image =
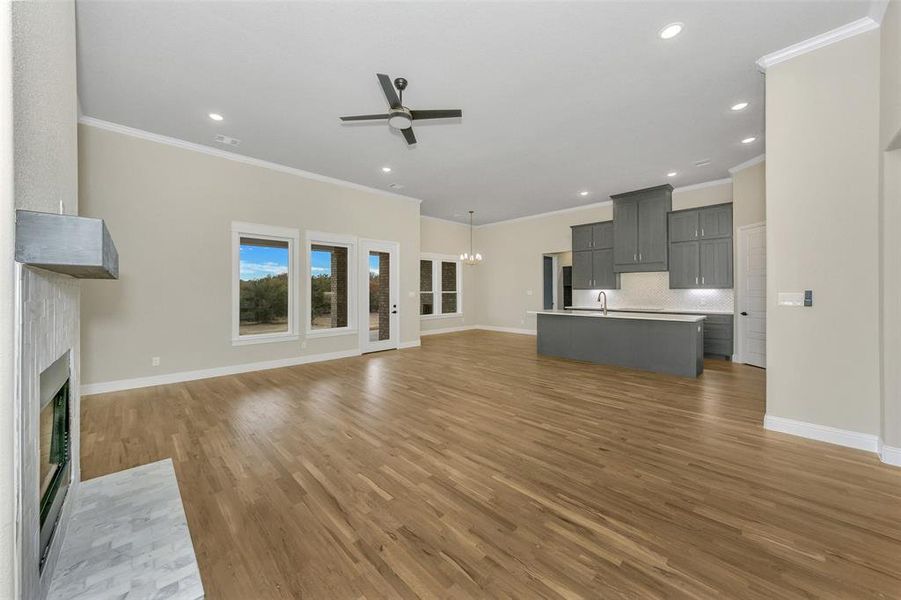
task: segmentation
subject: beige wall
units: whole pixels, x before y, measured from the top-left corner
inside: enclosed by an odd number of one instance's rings
[[[240,221],[310,230],[400,242],[400,342],[414,342],[419,339],[418,292],[418,263],[420,251],[420,215],[417,201],[364,191],[84,125],[80,129],[80,186],[83,214],[104,218],[119,249],[121,278],[117,281],[91,281],[84,284],[82,305],[83,383],[88,384],[347,351],[359,347],[356,335],[312,339],[234,347],[231,342],[231,221]],[[301,324],[307,323],[305,294],[301,292]],[[153,355],[162,358],[159,368],[150,366]],[[306,273],[305,256],[301,251],[301,274]]]
[[[470,232],[468,225],[422,216],[420,223],[421,252],[457,256],[469,250]],[[422,332],[434,331],[475,325],[477,321],[478,291],[476,284],[476,270],[481,267],[462,265],[462,276],[463,317],[422,318],[420,326]]]
[[[766,126],[767,140],[766,182],[768,322],[767,414],[869,434],[880,432],[879,379],[878,260],[878,148],[879,31],[871,31],[772,66],[767,70]],[[811,309],[777,306],[777,293],[813,289],[814,305]]]
[[[882,23],[881,40],[880,148],[882,155],[881,213],[880,218],[882,242],[882,366],[882,434],[885,445],[901,449],[901,361],[901,0],[892,0],[888,6]]]
[[[542,254],[571,250],[571,225],[612,220],[612,202],[586,208],[482,226],[476,229],[476,244],[486,259],[478,268],[477,285],[480,291],[479,312],[479,325],[535,331],[536,315],[528,315],[526,311],[542,309]],[[673,191],[673,209],[677,210],[731,201],[732,189],[731,181],[724,181],[720,184]]]

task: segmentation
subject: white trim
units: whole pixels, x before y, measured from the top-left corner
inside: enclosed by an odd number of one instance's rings
[[[537,335],[537,331],[532,329],[516,328],[503,327],[484,325],[479,325],[474,328],[489,331],[507,333],[526,335],[530,335],[534,336]]]
[[[416,348],[421,346],[421,343],[419,339],[412,341],[402,342],[398,344],[398,349],[403,349]]]
[[[594,203],[556,210],[518,217],[474,226],[474,229],[478,229],[490,227],[503,224],[528,220],[545,217],[553,215],[563,214],[596,208],[603,206],[612,205],[612,201],[610,199]]]
[[[400,348],[401,303],[399,286],[401,258],[400,257],[400,242],[359,238],[358,243],[358,269],[357,276],[359,280],[358,315],[360,325],[358,329],[358,338],[360,351],[365,353]],[[390,336],[388,340],[370,341],[369,318],[368,306],[369,302],[369,255],[371,251],[390,253],[389,280],[389,295],[392,305],[398,307],[389,313],[390,325]]]
[[[437,312],[427,315],[419,315],[421,320],[425,320],[445,318],[463,318],[463,274],[462,276],[463,266],[459,256],[446,254],[423,252],[420,256],[420,261],[426,260],[432,262],[432,291],[430,292],[420,290],[417,299],[417,312],[421,311],[421,295],[431,293],[433,297],[433,307]],[[444,293],[441,276],[441,262],[455,263],[457,307],[457,311],[453,313],[443,313]]]
[[[477,326],[460,326],[456,327],[452,327],[439,329],[427,330],[421,330],[420,336],[438,335],[442,334],[451,333],[474,330],[478,328]]]
[[[358,266],[356,258],[357,237],[349,234],[337,234],[308,230],[304,234],[304,243],[305,253],[304,260],[306,277],[305,306],[303,311],[305,324],[304,329],[307,338],[314,338],[336,336],[358,333],[357,328],[357,311],[356,306],[358,278],[356,270]],[[348,324],[344,327],[317,329],[312,329],[312,266],[311,253],[313,244],[328,246],[335,246],[347,248],[347,263],[346,267],[347,287],[347,312]]]
[[[299,284],[299,251],[300,233],[298,229],[233,221],[230,227],[232,242],[231,260],[232,264],[231,275],[232,305],[231,316],[232,324],[231,328],[232,346],[238,346],[295,341],[299,339],[300,303],[298,299],[297,288]],[[288,273],[288,329],[284,332],[240,336],[240,241],[242,237],[265,239],[287,242],[289,257]]]
[[[889,4],[889,0],[870,0],[870,9],[867,15],[881,26],[882,23]]]
[[[77,119],[80,124],[180,148],[259,167],[348,188],[417,203],[423,203],[420,199],[327,176],[227,151],[122,125],[87,116]]]
[[[894,466],[901,467],[901,447],[893,447],[884,445],[880,443],[880,460],[884,463]]]
[[[766,155],[764,153],[728,169],[729,173],[733,175],[740,171],[756,165],[760,163],[765,161]]]
[[[880,23],[869,17],[864,17],[844,25],[785,48],[768,54],[758,59],[756,63],[760,72],[765,72],[769,67],[832,44],[878,28]]]
[[[828,426],[794,420],[767,414],[764,419],[764,429],[784,433],[847,447],[872,452],[878,452],[879,439],[877,435],[863,433],[840,429]]]
[[[724,185],[732,185],[732,178],[722,178],[724,179],[713,180],[676,188],[672,190],[673,195],[705,188]]]
[[[292,366],[358,356],[360,355],[359,348],[337,352],[307,355],[283,359],[233,365],[190,371],[185,371],[152,376],[81,385],[80,390],[82,395],[105,393],[160,385],[164,385],[237,374]]]

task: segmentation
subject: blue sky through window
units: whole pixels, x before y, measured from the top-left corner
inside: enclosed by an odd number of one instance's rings
[[[252,280],[264,278],[268,276],[287,273],[289,256],[287,247],[280,248],[254,245],[250,244],[240,244],[240,280]]]
[[[311,250],[311,266],[312,276],[325,275],[327,276],[331,275],[331,252],[318,250]]]
[[[369,269],[371,274],[378,275],[379,273],[379,259],[378,255],[370,254],[369,259]]]

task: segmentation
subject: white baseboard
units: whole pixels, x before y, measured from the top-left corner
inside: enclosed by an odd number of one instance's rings
[[[403,342],[399,343],[398,349],[404,349],[420,347],[422,342],[418,339],[413,341]]]
[[[878,452],[879,446],[879,439],[878,435],[857,432],[816,424],[799,421],[770,415],[766,415],[764,419],[764,428],[770,430],[857,449],[873,452]]]
[[[86,395],[103,393],[183,382],[255,371],[279,368],[357,356],[361,354],[358,349],[337,352],[307,355],[277,360],[240,364],[199,370],[178,372],[153,376],[127,379],[89,384],[85,384],[80,387],[81,394]],[[418,340],[414,343],[419,344]]]
[[[450,333],[466,331],[472,330],[478,328],[475,326],[460,326],[456,327],[453,327],[420,331],[420,336],[436,335]]]
[[[880,452],[880,458],[882,462],[894,466],[901,467],[901,448],[883,445],[881,445]]]
[[[485,325],[479,325],[474,327],[477,329],[498,332],[508,333],[537,336],[537,330],[518,328],[501,327]]]

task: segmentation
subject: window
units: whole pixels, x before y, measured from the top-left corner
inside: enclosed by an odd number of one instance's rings
[[[420,261],[420,313],[423,318],[458,317],[462,315],[461,263],[457,257],[441,255],[423,254]]]
[[[307,336],[333,335],[354,332],[354,278],[350,270],[354,262],[354,237],[316,232],[306,232],[309,273]]]
[[[235,345],[297,339],[296,320],[296,255],[299,233],[292,229],[244,223],[232,223],[233,249],[233,325],[232,338]]]

